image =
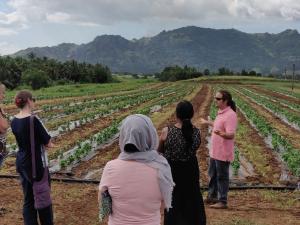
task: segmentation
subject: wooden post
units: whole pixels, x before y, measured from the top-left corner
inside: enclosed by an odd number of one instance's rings
[[[287,80],[287,73],[286,75],[287,70],[285,66],[285,73],[284,71],[285,76],[285,80]]]

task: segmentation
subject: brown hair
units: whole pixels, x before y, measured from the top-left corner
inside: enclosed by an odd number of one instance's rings
[[[21,109],[25,107],[26,103],[27,103],[29,98],[30,100],[34,99],[32,97],[32,93],[26,90],[21,90],[23,91],[19,91],[16,95],[15,99],[15,103],[18,108],[22,108]]]

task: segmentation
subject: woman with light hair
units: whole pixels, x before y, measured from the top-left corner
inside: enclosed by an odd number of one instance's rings
[[[6,132],[9,126],[9,123],[6,115],[2,107],[0,107],[0,167],[6,155],[7,155],[6,146]],[[2,103],[5,97],[5,93],[6,89],[5,85],[0,83],[0,103]]]
[[[99,187],[99,199],[101,203],[101,194],[108,191],[112,201],[112,213],[109,217],[108,225],[131,225],[135,224],[150,225],[161,225],[161,217],[160,210],[162,203],[167,210],[171,208],[172,192],[174,185],[169,164],[165,158],[157,152],[158,142],[158,138],[156,130],[152,122],[149,117],[139,114],[135,114],[127,117],[123,122],[120,129],[119,145],[121,153],[117,159],[108,162],[104,168]]]

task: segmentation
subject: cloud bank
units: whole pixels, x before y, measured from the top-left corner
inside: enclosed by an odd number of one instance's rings
[[[17,34],[20,30],[28,28],[37,23],[46,23],[68,24],[82,26],[109,26],[124,22],[142,23],[153,19],[161,21],[163,23],[173,23],[177,21],[190,21],[192,25],[194,21],[209,20],[217,21],[256,20],[261,21],[261,19],[270,20],[275,19],[295,21],[300,20],[300,1],[296,0],[263,0],[180,0],[98,0],[7,0],[7,5],[10,10],[5,12],[0,10],[0,36]]]

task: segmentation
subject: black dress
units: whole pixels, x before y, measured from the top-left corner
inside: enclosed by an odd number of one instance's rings
[[[196,156],[196,152],[199,147],[201,142],[199,129],[194,127],[193,134],[193,144],[189,149],[186,145],[186,142],[183,136],[181,129],[174,126],[168,128],[167,138],[164,144],[164,155],[167,159],[171,167],[173,179],[175,183],[175,187],[173,193],[172,204],[172,208],[165,212],[164,221],[164,225],[202,225],[206,224],[206,218],[202,195],[200,191],[199,176],[199,168]]]

